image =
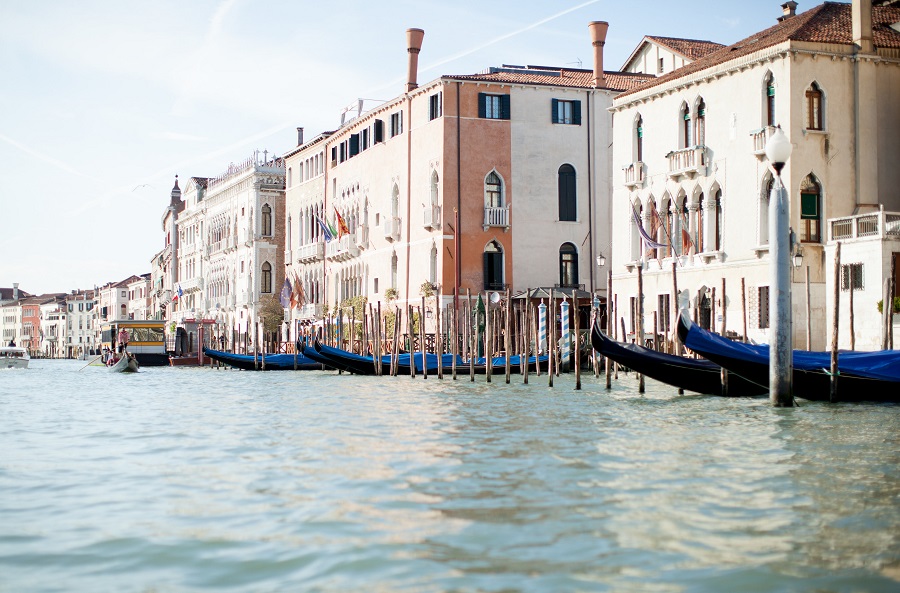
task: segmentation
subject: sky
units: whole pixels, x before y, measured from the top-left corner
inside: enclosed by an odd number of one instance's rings
[[[296,145],[296,127],[304,126],[306,139],[339,126],[341,109],[364,97],[367,108],[403,93],[406,74],[406,28],[417,27],[426,31],[419,61],[420,84],[446,74],[472,74],[503,63],[592,68],[592,52],[587,23],[601,19],[610,23],[604,55],[604,70],[618,70],[645,35],[706,39],[728,44],[775,24],[783,0],[631,0],[478,1],[470,0],[291,1],[217,0],[93,0],[0,1],[0,288],[16,283],[32,295],[88,288],[151,271],[151,259],[163,246],[162,218],[175,177],[215,176],[259,150],[282,155]]]

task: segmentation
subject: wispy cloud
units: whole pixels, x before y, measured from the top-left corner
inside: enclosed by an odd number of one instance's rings
[[[167,131],[165,132],[152,133],[149,135],[153,138],[164,140],[190,142],[201,142],[209,140],[206,137],[176,132]]]
[[[94,181],[103,182],[100,178],[89,175],[63,161],[51,156],[47,155],[29,147],[5,135],[0,134],[0,139],[25,153],[34,157],[65,172],[85,178]]]

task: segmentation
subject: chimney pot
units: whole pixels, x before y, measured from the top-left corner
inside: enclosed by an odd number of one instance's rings
[[[297,127],[297,146],[301,146],[303,144],[304,138],[304,128],[302,127]]]
[[[783,11],[783,15],[777,19],[780,22],[785,20],[796,15],[796,10],[798,3],[792,0],[790,0],[781,5]]]
[[[872,53],[874,50],[872,20],[872,0],[853,0],[851,8],[853,43],[859,47],[861,52],[866,53]]]
[[[417,88],[417,78],[418,56],[421,49],[424,34],[424,30],[416,28],[411,28],[406,30],[408,53],[408,80],[405,91],[409,92]]]
[[[609,27],[608,22],[602,21],[595,21],[588,24],[593,48],[593,69],[592,86],[595,88],[602,87],[605,83],[605,77],[603,73],[603,48],[605,44],[606,35]]]

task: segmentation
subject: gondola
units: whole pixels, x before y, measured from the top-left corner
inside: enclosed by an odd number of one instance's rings
[[[900,402],[900,351],[893,350],[867,352],[855,351],[840,351],[838,357],[837,402]],[[686,347],[728,370],[731,376],[739,376],[752,383],[769,388],[769,346],[735,342],[707,331],[694,324],[686,316],[680,315],[678,325],[678,335]],[[810,400],[830,401],[830,353],[793,350],[792,390],[795,396]]]
[[[205,348],[202,353],[210,358],[224,364],[243,370],[265,370],[269,371],[286,370],[295,370],[295,354],[265,354],[265,363],[263,369],[262,355],[258,355],[255,362],[253,355],[237,354]],[[296,370],[321,370],[323,365],[297,352],[296,361]]]
[[[631,343],[620,343],[608,337],[595,325],[592,330],[591,341],[593,348],[602,355],[626,367],[653,379],[684,390],[703,394],[734,397],[758,396],[767,394],[767,388],[748,381],[739,376],[729,374],[727,378],[727,389],[723,389],[722,367],[707,360],[694,359],[659,352]]]
[[[360,355],[338,348],[328,346],[316,341],[311,346],[307,346],[302,350],[306,356],[334,369],[362,375],[375,375],[375,359],[371,356]],[[414,360],[417,374],[423,372],[421,352],[413,354],[403,353],[398,355],[397,370],[398,375],[409,375],[411,371],[410,360]],[[438,370],[438,359],[436,354],[427,353],[425,359],[429,374],[436,374]],[[529,370],[534,371],[540,363],[542,369],[546,369],[548,356],[529,357]],[[494,357],[492,361],[492,374],[505,373],[505,357]],[[451,374],[454,354],[442,354],[441,363],[443,373]],[[381,356],[381,375],[390,375],[391,355]],[[457,355],[456,360],[458,374],[465,374],[469,368],[469,363]],[[475,359],[475,374],[486,374],[486,362],[484,358]],[[520,364],[520,356],[512,356],[509,363],[513,369],[518,369]]]
[[[132,354],[125,352],[116,362],[108,366],[108,370],[111,372],[122,373],[131,373],[139,371],[139,364],[136,358]]]

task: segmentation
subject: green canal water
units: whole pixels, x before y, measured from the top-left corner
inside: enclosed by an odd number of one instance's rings
[[[900,591],[900,406],[806,403],[795,409],[773,409],[766,400],[677,395],[676,390],[650,381],[642,397],[633,377],[623,377],[607,392],[601,380],[585,377],[583,391],[574,391],[574,377],[560,377],[551,390],[544,375],[529,384],[460,380],[359,377],[322,372],[259,373],[187,368],[147,368],[137,375],[115,375],[77,361],[34,361],[27,371],[0,371],[0,592],[364,591],[368,592],[769,591]]]

